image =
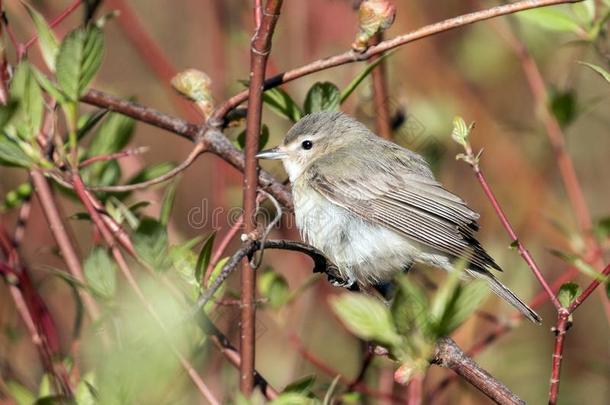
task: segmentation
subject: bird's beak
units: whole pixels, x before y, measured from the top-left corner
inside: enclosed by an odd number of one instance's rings
[[[274,148],[265,150],[259,152],[256,156],[256,158],[261,159],[267,159],[276,160],[285,158],[288,154],[284,151],[280,150],[278,146]]]

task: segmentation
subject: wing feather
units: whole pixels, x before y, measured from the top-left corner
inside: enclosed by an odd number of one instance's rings
[[[409,152],[392,144],[393,153],[404,153],[390,169],[387,164],[377,164],[375,159],[368,157],[356,157],[350,152],[337,151],[333,156],[321,158],[308,169],[306,174],[312,187],[332,202],[345,208],[365,219],[390,228],[418,242],[454,257],[463,257],[472,264],[483,269],[490,267],[501,270],[473,236],[474,231],[478,230],[477,220],[479,215],[470,209],[462,199],[443,188],[431,175],[430,170],[415,172],[408,166],[413,163],[413,156],[405,154]],[[341,161],[350,166],[337,171],[337,161]],[[333,162],[331,177],[323,174],[330,172],[324,168]],[[371,173],[375,173],[375,179],[371,179]]]

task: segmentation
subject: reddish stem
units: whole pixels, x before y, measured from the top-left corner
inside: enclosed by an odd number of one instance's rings
[[[600,273],[600,277],[591,282],[587,288],[574,300],[568,309],[569,313],[573,313],[593,292],[602,282],[607,282],[607,278],[610,273],[610,264],[605,267],[605,269]]]
[[[282,4],[282,0],[267,0],[261,23],[257,28],[251,44],[250,61],[250,79],[246,128],[245,162],[243,188],[244,198],[244,213],[245,233],[250,234],[257,230],[255,217],[258,180],[258,163],[255,156],[258,151],[261,127],[262,105],[262,95],[267,61],[271,48],[271,41]],[[255,270],[251,267],[248,259],[244,258],[242,262],[241,281],[241,301],[240,348],[242,357],[240,367],[240,387],[243,394],[249,397],[254,387],[255,340]]]
[[[556,405],[559,389],[561,364],[562,362],[566,331],[569,327],[569,315],[564,313],[563,314],[559,314],[557,324],[555,328],[556,337],[552,359],[552,369],[551,374],[548,405]]]
[[[516,246],[520,254],[532,271],[553,304],[558,311],[564,310],[561,304],[543,276],[538,266],[527,249],[522,244],[504,212],[487,182],[477,163],[472,165],[472,166],[477,178],[498,216],[503,226]]]
[[[391,119],[389,106],[388,102],[389,100],[387,84],[386,70],[385,61],[381,61],[372,71],[373,97],[375,108],[375,119],[377,135],[378,135],[385,139],[391,139],[392,137]],[[379,33],[374,37],[373,46],[383,41],[383,34]],[[376,59],[380,58],[380,55],[376,55],[371,58],[371,63],[374,63]]]

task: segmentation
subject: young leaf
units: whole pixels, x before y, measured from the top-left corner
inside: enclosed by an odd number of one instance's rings
[[[79,28],[73,31],[66,37],[62,43],[57,56],[56,65],[56,76],[60,86],[70,101],[77,102],[80,96],[81,96],[101,65],[103,54],[103,35],[101,30],[93,25],[86,28]]]
[[[334,84],[330,82],[316,82],[310,89],[307,94],[304,104],[304,110],[305,114],[310,114],[315,112],[328,111],[338,111],[341,97],[338,87]]]
[[[0,130],[1,132],[9,122],[14,115],[18,108],[18,101],[10,100],[7,105],[0,105]]]
[[[162,225],[167,226],[171,217],[171,213],[174,205],[178,185],[178,181],[174,180],[176,181],[172,181],[165,191],[161,208],[159,220]]]
[[[8,137],[4,134],[0,134],[0,164],[7,166],[20,166],[25,168],[30,167],[33,163],[32,159],[28,156],[14,140]]]
[[[78,121],[77,126],[77,139],[80,140],[90,133],[93,128],[107,115],[109,111],[105,109],[98,109],[91,113],[85,114],[81,114]]]
[[[557,298],[561,304],[564,308],[568,308],[580,293],[580,288],[577,283],[569,282],[562,285],[559,290]]]
[[[52,30],[45,20],[45,18],[26,2],[23,2],[32,19],[38,35],[38,44],[40,48],[43,59],[50,71],[55,72],[55,67],[56,59],[59,49],[59,43]]]
[[[84,271],[86,279],[89,285],[95,293],[105,298],[110,298],[114,296],[116,292],[116,267],[114,263],[111,259],[106,249],[99,247],[95,247],[84,262]]]
[[[269,129],[267,125],[263,124],[261,130],[259,141],[259,150],[263,150],[269,139]],[[246,138],[246,131],[244,130],[238,135],[237,140],[237,145],[240,150],[244,150],[245,146]]]
[[[425,335],[431,334],[432,324],[428,300],[421,289],[410,281],[408,277],[404,276],[400,276],[397,280],[398,287],[394,301],[393,301],[391,310],[393,319],[399,333],[405,335],[416,330]]]
[[[283,393],[269,403],[269,405],[315,405],[316,401],[306,395],[300,393],[290,392],[286,392],[288,393]]]
[[[144,218],[141,222],[133,237],[134,247],[139,256],[147,263],[156,270],[161,271],[166,270],[169,265],[168,252],[168,238],[167,229],[157,221],[151,218]]]
[[[202,283],[203,274],[208,266],[211,259],[213,246],[215,237],[215,233],[211,233],[204,242],[200,252],[198,256],[195,268],[195,279],[198,284]]]
[[[42,122],[44,110],[44,101],[41,89],[32,73],[33,72],[28,62],[22,62],[17,66],[11,83],[11,87],[10,91],[12,99],[17,101],[19,106],[16,118],[14,122],[17,128],[19,134],[23,139],[28,140],[38,135]]]
[[[389,311],[383,304],[374,298],[356,294],[344,294],[331,300],[331,307],[344,324],[348,330],[357,336],[363,339],[375,341],[387,346],[392,347],[400,344],[401,338],[397,333]]]
[[[610,237],[610,216],[608,217],[602,218],[595,223],[594,226],[593,231],[600,241]]]
[[[284,388],[283,393],[292,392],[297,392],[301,393],[310,391],[315,381],[316,377],[314,374],[311,374],[298,379],[290,383]]]
[[[45,75],[37,69],[31,65],[32,72],[38,83],[48,94],[60,104],[66,103],[66,97],[59,87],[54,83]]]
[[[610,83],[610,72],[600,66],[586,62],[578,62],[578,63],[588,67],[597,73],[604,79],[609,83]]]
[[[556,8],[539,8],[537,9],[528,10],[517,14],[517,17],[536,25],[544,29],[560,32],[565,32],[580,33],[584,31],[574,20],[572,16]]]
[[[101,124],[99,129],[92,140],[88,150],[88,157],[111,154],[119,151],[125,147],[132,138],[135,127],[135,122],[133,119],[117,113],[111,113],[105,121]]]
[[[557,90],[550,93],[550,108],[553,114],[561,126],[565,127],[574,121],[577,115],[577,105],[575,92],[569,90],[565,91],[559,91]]]
[[[299,121],[303,114],[298,106],[290,96],[285,91],[277,87],[265,91],[263,94],[263,101],[274,111],[280,115],[294,122]]]
[[[288,284],[283,276],[273,271],[267,271],[258,278],[258,288],[262,296],[268,299],[271,307],[277,309],[284,305],[290,296],[290,292]]]

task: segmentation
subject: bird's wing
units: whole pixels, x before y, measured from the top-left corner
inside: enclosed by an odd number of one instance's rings
[[[442,187],[432,176],[426,166],[421,170],[421,161],[416,162],[412,159],[422,159],[417,155],[398,147],[393,147],[392,160],[361,157],[339,153],[317,160],[306,172],[309,184],[330,201],[349,210],[366,220],[380,224],[421,243],[453,257],[464,258],[477,267],[484,269],[491,267],[501,270],[473,236],[474,231],[478,230],[478,214],[467,207],[465,202]],[[419,169],[413,170],[416,165]]]

